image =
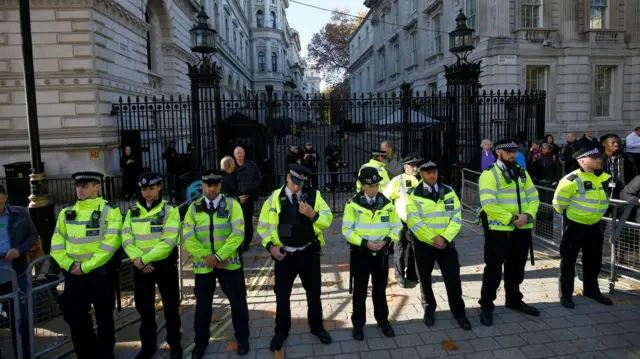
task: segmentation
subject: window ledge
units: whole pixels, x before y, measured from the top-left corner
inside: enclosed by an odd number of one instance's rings
[[[405,67],[405,71],[412,71],[418,67],[418,65],[416,64],[412,64],[412,65]]]
[[[529,41],[533,43],[542,43],[546,40],[554,41],[558,39],[556,39],[556,35],[559,30],[554,28],[519,28],[513,32],[518,40],[519,39]]]
[[[391,79],[394,79],[399,76],[400,73],[399,72],[395,72],[389,76]]]
[[[385,81],[385,79],[383,78],[378,80],[377,79],[378,84],[383,84]]]
[[[590,43],[624,43],[624,34],[627,30],[601,29],[587,29],[584,33],[588,36],[587,38]]]
[[[162,88],[164,77],[159,74],[152,71],[153,70],[148,70],[148,75],[149,85],[152,89],[160,91],[162,90]]]
[[[442,56],[444,54],[441,52],[439,52],[434,54],[430,56],[429,56],[424,60],[426,61],[431,61],[438,58]]]

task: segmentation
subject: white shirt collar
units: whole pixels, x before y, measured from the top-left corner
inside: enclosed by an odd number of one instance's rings
[[[150,203],[145,201],[146,203],[146,209],[150,209],[153,204],[154,203]]]
[[[372,203],[370,202],[375,201],[376,198],[372,198],[365,194],[365,197],[367,201],[367,203]]]
[[[501,168],[503,170],[507,170],[507,169],[506,165],[500,160],[497,160],[496,163],[500,169]]]
[[[430,193],[431,191],[431,186],[426,183],[427,182],[423,182],[423,187],[429,191]],[[438,184],[437,183],[433,186],[436,193],[439,189]]]
[[[292,198],[293,194],[291,190],[286,186],[285,187],[285,193],[287,196],[289,200],[289,201],[293,203],[293,199]],[[295,194],[298,199],[301,197],[299,197],[300,191]]]
[[[211,200],[206,197],[205,196],[206,205],[207,203],[207,208],[209,208],[211,203],[213,203],[213,208],[218,208],[218,206],[222,196],[220,194],[213,200]]]

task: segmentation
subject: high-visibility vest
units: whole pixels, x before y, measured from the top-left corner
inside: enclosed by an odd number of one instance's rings
[[[145,264],[162,260],[168,257],[179,242],[180,216],[178,208],[170,205],[167,201],[163,200],[149,211],[139,203],[137,203],[129,209],[123,223],[122,238],[122,246],[127,255],[131,258],[141,258],[142,262]]]
[[[511,223],[514,214],[526,214],[530,215],[531,221],[522,227],[522,229],[528,229],[533,228],[533,221],[536,217],[539,204],[538,192],[527,171],[523,167],[516,166],[518,177],[512,180],[511,176],[506,177],[503,169],[496,163],[482,173],[479,180],[480,211],[486,213],[488,224],[490,230],[505,231],[513,231],[516,227]]]
[[[590,225],[599,222],[607,210],[609,205],[609,201],[603,183],[611,177],[609,174],[603,172],[600,176],[578,169],[566,175],[559,183],[554,195],[553,202],[553,206],[556,211],[560,213],[565,212],[568,219],[583,224]]]
[[[363,246],[363,240],[374,242],[381,241],[388,237],[393,241],[398,241],[403,226],[392,202],[383,195],[379,193],[374,201],[376,201],[375,212],[367,207],[367,200],[363,191],[361,191],[348,201],[345,207],[342,224],[342,233],[348,243],[358,246]]]
[[[211,273],[215,268],[207,267],[205,261],[201,257],[213,255],[217,255],[219,262],[230,260],[223,269],[232,270],[240,269],[241,265],[237,250],[244,240],[244,218],[240,204],[235,200],[222,194],[217,208],[211,215],[208,211],[204,196],[192,203],[186,212],[182,228],[183,236],[182,243],[184,247],[193,257],[193,274]]]
[[[441,236],[449,242],[453,241],[461,229],[462,221],[462,208],[458,197],[452,188],[442,184],[438,184],[438,191],[433,198],[424,186],[420,186],[409,196],[408,207],[408,227],[418,240],[422,241],[433,246],[433,238],[437,236]]]
[[[362,166],[361,167],[358,173],[358,177],[363,168],[368,167],[372,167],[376,169],[378,173],[382,178],[381,182],[379,182],[379,187],[380,191],[384,191],[384,190],[390,181],[389,175],[386,169],[386,164],[382,162],[378,161],[372,158],[370,161]],[[357,180],[356,185],[358,191],[362,190],[362,186],[359,180]]]
[[[68,206],[59,213],[56,228],[52,237],[50,253],[60,267],[68,271],[75,261],[81,263],[82,272],[86,274],[106,264],[121,246],[122,215],[118,207],[102,198],[97,198],[78,201],[72,206]]]
[[[275,246],[281,246],[282,244],[278,234],[279,215],[282,208],[281,202],[285,200],[289,200],[286,195],[283,187],[273,191],[263,205],[260,212],[257,230],[258,235],[262,238],[262,244],[265,248],[270,243]],[[315,233],[321,246],[325,244],[323,230],[329,227],[333,221],[333,216],[329,207],[321,196],[320,192],[314,189],[307,189],[303,189],[315,197],[313,205],[314,211],[318,214],[318,218],[313,224],[314,233]]]
[[[383,194],[388,198],[393,201],[396,211],[403,222],[407,222],[407,199],[410,193],[417,187],[420,182],[416,176],[405,174],[403,173],[393,178],[385,188]]]

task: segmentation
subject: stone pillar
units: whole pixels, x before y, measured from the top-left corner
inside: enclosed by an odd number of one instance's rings
[[[574,40],[578,39],[578,21],[579,17],[578,10],[578,1],[561,1],[563,7],[561,24],[560,33],[563,37],[563,40]]]
[[[625,6],[626,15],[625,13],[626,22],[626,26],[628,41],[632,43],[640,41],[640,2],[632,0],[627,0]]]

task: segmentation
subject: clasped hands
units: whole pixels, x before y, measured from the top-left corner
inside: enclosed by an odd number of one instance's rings
[[[520,228],[525,225],[528,224],[529,220],[529,218],[527,214],[514,214],[512,221],[512,225],[513,224],[518,228]]]
[[[151,273],[155,269],[153,265],[149,264],[145,265],[142,261],[141,258],[134,258],[133,261],[135,267],[140,270],[144,273]]]
[[[229,261],[229,259],[222,261],[218,261],[218,258],[214,255],[210,255],[206,256],[202,256],[201,259],[205,261],[206,266],[210,268],[223,269],[225,268]]]
[[[383,249],[389,242],[388,238],[387,240],[386,238],[385,240],[373,242],[368,241],[366,244],[366,247],[370,250],[376,252],[377,252]]]

